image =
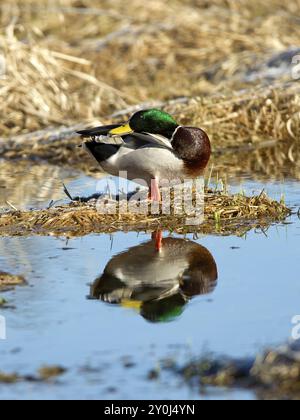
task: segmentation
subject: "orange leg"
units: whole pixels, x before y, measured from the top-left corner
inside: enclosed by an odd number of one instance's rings
[[[155,242],[155,248],[157,251],[161,251],[162,249],[163,243],[162,245],[163,240],[163,236],[162,231],[158,231],[152,234],[152,238]]]
[[[151,181],[151,185],[149,195],[149,199],[152,201],[160,203],[161,201],[161,195],[158,182],[156,179],[152,179]]]

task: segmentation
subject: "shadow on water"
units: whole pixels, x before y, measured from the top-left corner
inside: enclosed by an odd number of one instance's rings
[[[110,304],[114,304],[129,308],[135,309],[142,317],[151,322],[165,322],[174,320],[181,315],[186,305],[194,296],[208,294],[214,291],[217,284],[218,275],[216,262],[210,252],[204,247],[189,240],[174,238],[166,238],[162,240],[162,248],[158,252],[154,237],[150,241],[134,247],[113,257],[106,266],[102,275],[96,279],[91,288],[90,299],[97,299]]]

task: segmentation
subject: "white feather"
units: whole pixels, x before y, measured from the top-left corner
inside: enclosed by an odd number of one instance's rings
[[[158,134],[146,133],[148,135],[155,139],[157,142],[157,144],[159,144],[163,146],[169,148],[167,149],[173,150],[172,144],[171,143],[169,139],[163,136]]]
[[[155,178],[162,180],[170,180],[181,179],[181,175],[184,169],[184,165],[183,161],[176,157],[172,151],[164,148],[158,148],[154,146],[151,146],[135,150],[134,150],[123,147],[113,156],[102,163],[103,168],[109,173],[118,177],[120,172],[127,172],[128,179],[132,180],[141,179],[150,184],[151,180]]]

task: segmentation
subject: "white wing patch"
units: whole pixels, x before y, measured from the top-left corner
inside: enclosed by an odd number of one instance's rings
[[[169,139],[163,136],[158,134],[146,133],[147,135],[151,136],[151,138],[155,140],[156,143],[167,148],[171,150],[173,150],[172,144],[171,143]]]
[[[123,137],[118,136],[100,135],[101,136],[96,136],[92,139],[98,143],[113,145],[117,145],[118,146],[123,145],[125,144],[123,139],[121,138]]]

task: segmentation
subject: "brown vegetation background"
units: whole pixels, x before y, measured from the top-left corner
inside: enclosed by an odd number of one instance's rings
[[[292,79],[292,63],[287,61],[287,70],[272,77],[268,73],[268,60],[300,45],[300,1],[284,2],[277,0],[260,1],[232,0],[150,0],[146,2],[139,0],[128,1],[62,0],[58,1],[34,0],[3,0],[0,6],[0,52],[6,59],[6,72],[0,79],[0,152],[7,139],[44,129],[55,127],[91,124],[126,118],[136,107],[159,106],[174,114],[181,123],[201,126],[209,133],[215,151],[242,145],[263,145],[271,141],[289,144],[282,155],[282,147],[276,152],[272,167],[276,169],[277,162],[294,162],[298,160],[299,152],[300,105],[299,82]],[[52,159],[63,144],[61,135],[59,141],[41,152],[42,157]],[[31,153],[25,147],[33,137],[18,138],[25,156]],[[14,156],[16,143],[7,143],[6,157]],[[70,151],[65,148],[60,151],[60,158],[63,163],[70,159]]]

